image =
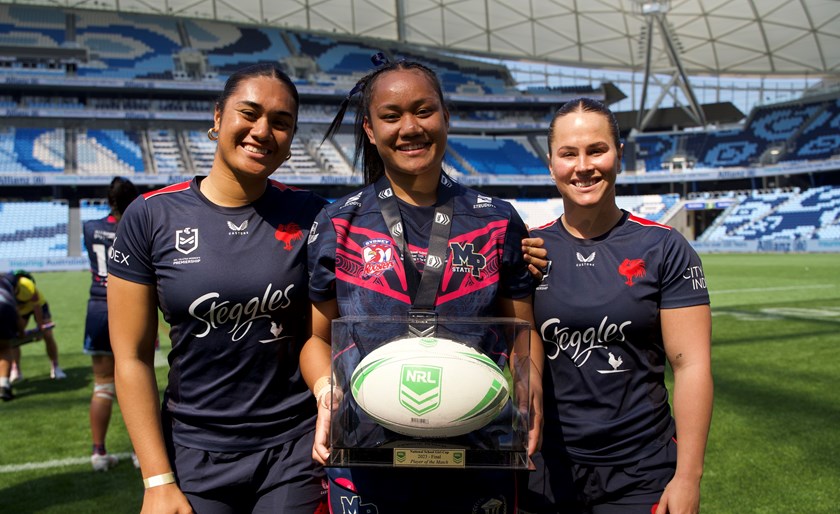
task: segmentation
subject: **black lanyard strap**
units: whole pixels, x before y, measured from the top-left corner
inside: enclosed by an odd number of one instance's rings
[[[434,311],[436,299],[448,258],[448,246],[451,229],[457,185],[442,172],[437,190],[437,201],[425,265],[418,284],[410,275],[416,277],[418,273],[405,238],[405,230],[397,200],[387,177],[383,175],[375,184],[378,202],[389,233],[394,240],[401,255],[409,287],[409,294],[412,300],[410,317],[418,322],[417,326],[432,323],[431,327],[420,328],[422,335],[432,335],[434,331],[433,319],[436,315]]]

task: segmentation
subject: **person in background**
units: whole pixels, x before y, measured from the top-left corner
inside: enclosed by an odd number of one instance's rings
[[[209,175],[144,194],[127,209],[119,223],[108,265],[108,317],[116,368],[116,388],[123,416],[140,463],[145,488],[142,512],[215,513],[277,512],[287,514],[326,512],[326,494],[323,470],[311,457],[317,408],[299,370],[299,353],[310,334],[306,242],[310,226],[326,201],[313,193],[286,186],[269,178],[289,157],[298,119],[299,95],[290,77],[271,64],[245,67],[230,75],[216,104],[209,138],[218,144]],[[161,407],[154,368],[154,342],[158,324],[158,307],[171,327],[170,372]]]
[[[329,456],[329,429],[333,403],[329,398],[331,375],[331,321],[341,316],[407,315],[418,303],[442,316],[477,317],[504,316],[533,321],[531,306],[533,281],[521,249],[527,228],[509,203],[460,186],[443,173],[442,164],[447,141],[449,115],[435,72],[417,62],[401,61],[384,64],[357,82],[326,134],[325,139],[340,127],[347,104],[356,92],[362,96],[355,123],[356,161],[361,157],[367,186],[327,206],[318,217],[309,237],[310,297],[313,302],[313,331],[301,355],[301,369],[319,404],[319,414],[313,457],[325,464]],[[465,513],[489,504],[499,514],[516,512],[516,474],[509,470],[455,470],[348,468],[327,468],[332,513],[351,505],[381,514],[425,512]],[[535,331],[531,330],[531,423],[528,448],[532,453],[539,444],[541,405],[539,376],[542,370],[541,345]],[[452,257],[456,247],[470,249],[469,263],[456,263]],[[365,272],[366,250],[379,256],[375,273]],[[420,299],[421,291],[430,291],[429,298]],[[390,231],[401,222],[402,232]]]
[[[36,285],[36,281],[30,273],[18,270],[15,274],[15,296],[17,303],[18,317],[18,336],[23,337],[30,319],[34,319],[36,329],[45,342],[46,352],[50,361],[50,378],[58,380],[67,378],[59,364],[58,347],[54,336],[52,319],[47,299],[43,293]],[[20,362],[21,356],[20,346],[12,346],[12,366],[10,374],[10,379],[12,383],[22,380],[24,376]]]
[[[105,441],[112,412],[113,402],[116,398],[114,379],[114,360],[108,328],[107,298],[108,258],[116,233],[116,227],[126,208],[140,193],[130,180],[120,177],[116,177],[111,181],[107,196],[110,213],[104,218],[86,221],[83,225],[83,241],[90,262],[91,284],[85,324],[84,343],[83,352],[91,356],[94,384],[89,410],[92,444],[91,464],[95,471],[106,471],[117,464],[118,458],[114,455],[107,453]]]
[[[532,236],[542,238],[551,264],[534,295],[535,320],[545,347],[544,399],[545,411],[544,445],[534,459],[538,469],[531,476],[526,512],[557,513],[685,514],[699,512],[701,475],[713,404],[713,383],[711,371],[711,315],[701,260],[682,235],[672,228],[633,215],[616,206],[616,179],[621,167],[622,148],[616,118],[603,104],[587,97],[568,102],[555,113],[548,135],[550,174],[562,198],[565,210],[559,219],[531,231]],[[672,366],[674,379],[672,416],[665,381],[665,364]]]
[[[14,277],[11,273],[0,274],[0,396],[4,402],[14,399],[10,378],[11,365],[13,357],[12,352],[12,342],[18,334],[18,321],[17,306],[14,293]]]

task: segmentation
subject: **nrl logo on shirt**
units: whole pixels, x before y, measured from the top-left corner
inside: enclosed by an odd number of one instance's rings
[[[190,254],[198,248],[198,229],[189,227],[176,231],[175,236],[176,241],[175,246],[176,250],[186,255]]]
[[[176,230],[175,235],[175,249],[179,252],[185,255],[189,255],[199,248],[199,236],[197,228],[188,227],[180,230]],[[200,263],[201,257],[196,255],[192,256],[173,259],[173,264],[178,265]]]

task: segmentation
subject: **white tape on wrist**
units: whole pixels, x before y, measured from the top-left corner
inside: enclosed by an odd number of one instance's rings
[[[149,477],[143,480],[143,482],[145,489],[149,489],[155,487],[172,483],[176,482],[174,474],[175,473],[170,472],[161,474]]]

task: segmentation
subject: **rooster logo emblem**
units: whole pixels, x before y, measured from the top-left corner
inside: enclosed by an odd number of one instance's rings
[[[646,274],[645,262],[641,259],[626,259],[618,266],[618,273],[626,278],[625,284],[632,287],[634,284],[633,279],[643,278]]]
[[[286,224],[279,224],[275,233],[275,238],[284,243],[284,250],[290,251],[293,249],[292,242],[301,240],[303,238],[303,234],[298,224],[293,222]]]

